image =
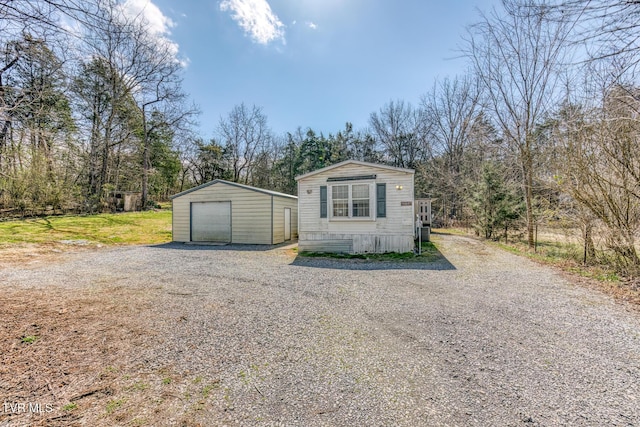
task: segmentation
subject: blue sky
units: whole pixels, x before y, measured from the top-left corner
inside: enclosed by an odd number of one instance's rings
[[[456,52],[464,27],[478,19],[478,9],[487,11],[497,0],[212,0],[207,1],[127,0],[132,3],[145,4],[145,12],[178,47],[180,56],[188,62],[184,78],[184,88],[201,110],[200,135],[211,138],[220,119],[239,103],[261,106],[273,131],[279,134],[294,130],[299,126],[328,134],[343,129],[345,122],[351,121],[356,129],[366,128],[369,115],[391,100],[402,99],[417,106],[421,95],[430,90],[436,79],[465,73],[466,63]]]

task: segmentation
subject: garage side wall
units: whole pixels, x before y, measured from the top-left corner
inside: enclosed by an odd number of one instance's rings
[[[272,244],[276,244],[284,242],[284,208],[291,208],[291,239],[296,239],[298,232],[298,203],[297,199],[274,196],[273,199],[273,208],[274,216],[273,229],[274,233],[273,236],[274,240]]]
[[[192,202],[231,201],[232,243],[251,244],[271,244],[271,196],[266,194],[221,183],[217,183],[173,199],[173,240],[179,242],[190,242],[190,217],[191,213],[190,206]]]

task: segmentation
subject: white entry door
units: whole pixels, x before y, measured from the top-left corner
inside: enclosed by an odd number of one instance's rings
[[[228,201],[224,202],[191,202],[191,241],[198,242],[222,242],[226,243],[231,242],[231,202]]]
[[[286,241],[291,240],[291,209],[289,208],[285,208],[284,211],[284,240]]]

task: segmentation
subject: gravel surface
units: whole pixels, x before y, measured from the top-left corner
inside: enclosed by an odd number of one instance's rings
[[[635,308],[620,304],[600,292],[571,284],[548,268],[465,237],[439,235],[434,237],[445,259],[434,263],[393,263],[297,257],[290,248],[196,246],[176,244],[147,247],[130,247],[73,254],[54,264],[0,270],[1,285],[46,294],[46,288],[69,292],[107,292],[118,304],[135,306],[136,349],[124,359],[127,380],[133,376],[143,400],[136,400],[128,387],[111,391],[110,402],[123,392],[122,409],[87,406],[75,421],[95,425],[190,425],[377,426],[627,426],[640,425],[640,316]]]

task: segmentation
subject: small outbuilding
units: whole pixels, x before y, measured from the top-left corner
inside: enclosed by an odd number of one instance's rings
[[[281,193],[223,180],[217,179],[172,196],[173,218],[172,226],[173,240],[179,242],[206,242],[252,244],[277,244],[293,239],[298,234],[297,203],[298,197]]]
[[[355,254],[365,253],[410,252],[414,247],[414,170],[357,161],[349,160],[308,173],[297,177],[299,204],[299,251],[348,253]]]
[[[119,212],[129,212],[142,210],[142,192],[118,191],[114,191],[109,194],[107,202],[112,211]]]

